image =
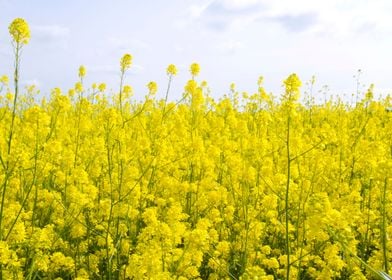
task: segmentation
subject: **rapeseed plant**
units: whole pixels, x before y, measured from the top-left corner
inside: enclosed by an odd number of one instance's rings
[[[315,79],[309,81],[305,104],[300,103],[301,81],[295,73],[283,81],[284,90],[280,100],[264,89],[262,76],[258,79],[256,92],[239,93],[234,83],[229,86],[230,93],[217,100],[212,98],[206,81],[197,81],[201,66],[195,62],[189,67],[190,79],[185,84],[182,98],[174,103],[169,101],[170,84],[177,73],[176,65],[170,64],[165,71],[168,81],[165,97],[160,100],[156,95],[159,85],[152,81],[148,83],[144,101],[134,101],[132,86],[124,83],[126,71],[132,66],[132,56],[126,53],[120,60],[120,90],[109,97],[105,82],[85,85],[86,67],[79,66],[76,84],[67,92],[55,87],[47,100],[36,101],[37,90],[34,86],[19,90],[20,50],[30,39],[29,25],[22,19],[16,19],[9,27],[15,53],[14,88],[10,89],[8,76],[0,76],[0,198],[0,279],[265,279],[390,279],[392,244],[389,239],[391,233],[392,119],[387,109],[391,106],[390,98],[375,100],[372,85],[354,107],[333,99],[319,106],[315,106],[312,95]]]

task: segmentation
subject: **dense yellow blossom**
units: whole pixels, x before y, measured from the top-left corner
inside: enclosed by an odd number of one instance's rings
[[[12,37],[13,41],[19,44],[26,44],[29,42],[30,36],[30,30],[29,26],[25,20],[21,18],[15,18],[9,26],[9,32]]]
[[[106,89],[106,84],[105,83],[101,83],[98,85],[98,89],[100,92],[104,92]]]
[[[300,92],[300,88],[302,84],[302,83],[298,77],[294,72],[293,74],[289,75],[287,79],[283,81],[285,88],[285,98],[289,99],[287,100],[295,101],[299,99]]]
[[[79,72],[78,74],[80,78],[84,78],[86,74],[86,70],[85,66],[81,65],[79,68]]]
[[[130,68],[130,67],[132,63],[132,56],[129,54],[124,54],[122,58],[121,57],[120,66],[121,72],[123,72]]]
[[[158,84],[152,81],[147,85],[148,93],[143,99],[125,83],[124,72],[131,66],[132,57],[127,53],[120,61],[122,78],[119,93],[106,92],[106,83],[96,83],[89,87],[82,82],[87,70],[82,66],[79,70],[79,79],[69,91],[55,87],[44,100],[36,100],[37,88],[29,86],[20,92],[15,115],[12,106],[15,95],[7,86],[8,77],[0,77],[0,187],[1,202],[0,279],[180,279],[265,279],[379,279],[391,271],[392,237],[392,161],[391,157],[392,137],[391,98],[375,99],[372,85],[355,107],[336,99],[319,105],[309,102],[304,105],[299,100],[301,81],[295,73],[284,80],[284,94],[280,102],[263,88],[263,77],[259,78],[254,92],[238,93],[234,83],[229,86],[230,92],[219,99],[212,98],[207,82],[194,79],[201,69],[195,62],[190,69],[192,78],[183,85],[183,97],[177,102],[157,97]],[[15,22],[12,34],[24,34],[18,43],[26,43],[27,33]],[[177,72],[175,65],[168,65],[169,82]],[[13,117],[14,125],[11,150],[9,146],[10,123]]]
[[[156,93],[158,89],[158,86],[156,82],[152,81],[148,83],[147,86],[148,89],[150,94],[152,94],[152,95]]]
[[[8,85],[9,80],[8,76],[4,75],[3,75],[1,76],[0,77],[0,83],[5,84],[3,85]]]
[[[173,64],[169,64],[166,70],[166,71],[168,75],[174,76],[176,75],[178,71],[176,66]]]
[[[192,63],[190,66],[189,70],[192,76],[194,77],[199,75],[200,71],[200,65],[197,63]]]

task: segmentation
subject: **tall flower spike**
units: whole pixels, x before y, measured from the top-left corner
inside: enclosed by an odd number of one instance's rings
[[[285,97],[286,99],[291,101],[295,101],[299,99],[300,92],[300,88],[302,85],[302,83],[298,76],[294,73],[293,73],[283,82],[285,87]]]
[[[190,72],[193,77],[197,76],[200,72],[200,65],[197,63],[192,63],[190,67]]]
[[[79,68],[79,76],[81,79],[85,77],[86,73],[86,69],[82,64]]]
[[[132,63],[132,56],[129,54],[125,54],[121,59],[120,63],[121,71],[121,72],[125,72],[128,68],[129,69]]]
[[[158,90],[158,86],[156,82],[152,81],[148,83],[147,86],[148,89],[150,94],[154,95],[157,91]]]
[[[175,65],[174,64],[170,64],[169,66],[168,64],[167,71],[166,69],[168,75],[170,76],[174,76],[176,75],[178,71]]]
[[[15,18],[9,26],[9,32],[12,37],[14,42],[18,44],[28,44],[30,37],[30,29],[27,23],[24,19],[20,18]]]

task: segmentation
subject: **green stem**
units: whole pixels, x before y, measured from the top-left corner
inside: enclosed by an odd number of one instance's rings
[[[386,199],[387,179],[385,179],[384,184],[382,202],[382,242],[383,256],[384,268],[386,273],[389,274],[388,260],[387,251],[387,219],[386,206],[387,202]]]
[[[286,148],[287,146],[287,180],[286,184],[285,203],[285,237],[287,260],[287,264],[286,279],[290,279],[290,249],[289,230],[289,212],[288,214],[289,206],[289,190],[290,186],[291,170],[290,146],[290,127],[291,119],[289,114],[287,121]]]
[[[6,168],[5,172],[6,174],[3,186],[1,201],[0,212],[0,241],[3,240],[3,219],[4,211],[5,197],[9,179],[10,175],[11,177],[10,170],[10,156],[12,147],[12,143],[14,130],[14,126],[16,114],[16,110],[17,100],[19,89],[18,85],[19,79],[19,70],[20,56],[21,44],[16,41],[15,54],[14,80],[15,91],[11,120],[8,141],[7,146],[8,144],[7,151]],[[0,280],[2,277],[2,273],[0,273]]]

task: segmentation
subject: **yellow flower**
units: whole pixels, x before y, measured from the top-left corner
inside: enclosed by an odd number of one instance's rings
[[[291,101],[295,101],[299,99],[300,90],[299,90],[302,84],[302,83],[298,77],[295,73],[293,73],[283,82],[285,87],[285,98]]]
[[[125,72],[128,68],[129,69],[132,63],[132,56],[129,54],[125,54],[121,59],[120,63],[121,71],[121,72]]]
[[[98,85],[98,89],[100,92],[104,92],[106,89],[106,84],[105,83],[101,83]]]
[[[158,88],[157,83],[153,81],[152,81],[148,83],[147,86],[149,90],[150,95],[151,94],[155,94],[157,92]]]
[[[197,76],[200,72],[200,65],[196,63],[192,63],[190,67],[190,72],[193,77]]]
[[[9,81],[9,80],[8,76],[4,75],[2,76],[0,76],[0,83],[5,84],[3,85],[8,85]]]
[[[167,68],[167,73],[170,77],[171,74],[171,76],[175,76],[177,73],[178,72],[176,66],[174,64],[170,64]]]
[[[78,94],[79,93],[83,92],[83,86],[81,82],[77,82],[75,85],[75,90]]]
[[[54,252],[50,258],[50,266],[51,270],[55,272],[60,271],[71,271],[74,267],[74,260],[70,257],[68,257],[64,256],[64,254],[60,252]]]
[[[263,76],[259,76],[257,83],[258,86],[261,87],[263,83],[264,79],[264,77]]]
[[[132,94],[133,90],[131,86],[129,85],[125,85],[123,88],[123,93],[126,94]]]
[[[86,73],[86,69],[82,64],[79,68],[79,77],[81,78],[85,77]]]
[[[194,90],[196,90],[198,86],[197,82],[193,80],[189,80],[185,86],[184,88],[186,93],[192,93],[196,91]]]
[[[123,91],[122,89],[123,96],[124,98],[128,98],[132,96],[133,94],[133,89],[130,85],[126,85],[124,86],[123,87]]]
[[[372,100],[374,95],[374,84],[371,84],[366,93],[366,97],[365,95],[366,100]]]
[[[26,44],[29,42],[30,36],[30,31],[29,27],[27,23],[24,19],[20,18],[15,18],[9,26],[9,32],[15,42],[19,44]]]

